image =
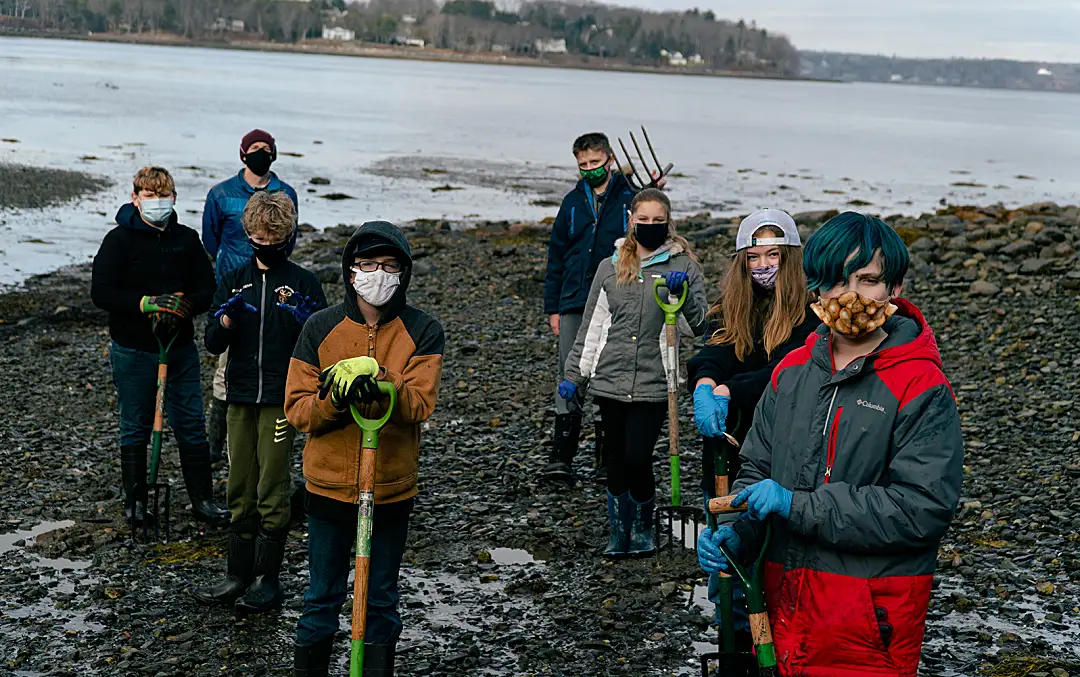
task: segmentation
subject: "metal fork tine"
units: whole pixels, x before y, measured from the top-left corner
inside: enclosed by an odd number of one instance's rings
[[[618,140],[633,175],[633,179],[630,181],[632,186],[636,191],[640,191],[644,186],[639,175],[630,155],[621,137],[619,137]]]
[[[636,150],[645,172],[650,182],[646,185],[652,185],[654,181],[651,175],[651,171],[636,139],[636,138],[631,131],[629,135]],[[661,169],[658,165],[657,170]]]
[[[661,164],[656,154],[650,139],[644,126],[642,124],[641,129],[648,148],[657,168],[661,173],[661,177],[664,172]]]

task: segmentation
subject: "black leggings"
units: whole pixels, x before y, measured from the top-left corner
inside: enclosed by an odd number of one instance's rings
[[[617,496],[629,491],[634,501],[643,502],[653,499],[655,492],[655,479],[652,466],[653,451],[667,414],[667,402],[625,402],[599,397],[595,399],[599,405],[605,437],[605,447],[609,455],[608,490]]]

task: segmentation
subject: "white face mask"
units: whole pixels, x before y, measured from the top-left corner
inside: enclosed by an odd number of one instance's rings
[[[140,207],[143,218],[152,223],[160,225],[168,221],[174,210],[174,199],[170,197],[168,198],[146,199],[140,199]]]
[[[373,306],[380,307],[388,303],[393,296],[401,282],[401,273],[388,273],[380,269],[370,272],[364,272],[355,267],[351,270],[355,273],[353,288],[360,297]]]

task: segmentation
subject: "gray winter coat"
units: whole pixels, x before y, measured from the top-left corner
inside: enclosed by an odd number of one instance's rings
[[[743,464],[732,493],[769,478],[794,492],[788,520],[774,517],[765,568],[765,590],[781,674],[811,677],[916,677],[938,547],[954,514],[962,484],[963,443],[960,420],[950,386],[943,373],[934,335],[919,310],[907,300],[897,299],[898,312],[883,325],[888,337],[877,350],[834,373],[829,330],[823,327],[809,337],[805,346],[788,354],[777,367],[758,407],[741,452]],[[742,519],[735,524],[747,555],[761,547],[761,523]]]
[[[615,268],[621,241],[616,244],[616,254],[601,263],[592,284],[581,327],[565,366],[565,377],[580,388],[588,385],[594,396],[624,401],[660,402],[666,400],[668,388],[662,355],[666,339],[664,316],[654,297],[654,282],[670,271],[680,270],[688,274],[689,290],[680,318],[681,333],[701,334],[705,327],[705,316],[708,309],[704,281],[699,267],[677,242],[669,242],[642,262],[642,271],[635,282],[625,285],[617,284]]]

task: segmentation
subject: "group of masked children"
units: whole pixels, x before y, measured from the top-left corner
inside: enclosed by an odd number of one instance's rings
[[[653,517],[656,495],[652,453],[663,425],[667,392],[663,360],[664,313],[652,296],[656,279],[675,297],[687,291],[680,324],[706,343],[686,366],[695,420],[704,445],[702,485],[708,500],[714,492],[713,448],[732,440],[741,448],[730,472],[732,504],[744,514],[703,532],[697,542],[699,562],[710,575],[710,597],[718,595],[716,577],[731,566],[723,552],[754,561],[771,526],[764,566],[765,592],[781,674],[915,676],[918,666],[937,548],[955,512],[961,486],[963,449],[959,416],[931,329],[919,309],[901,296],[910,257],[900,236],[879,218],[845,211],[822,225],[803,246],[795,221],[779,208],[757,211],[741,222],[716,304],[709,308],[703,276],[687,241],[677,234],[668,197],[658,189],[630,190],[604,136],[591,133],[573,145],[582,179],[564,200],[550,238],[544,307],[560,345],[555,432],[545,478],[576,484],[572,463],[578,444],[585,391],[590,389],[597,409],[598,480],[607,484],[608,542],[602,553],[609,558],[647,556],[655,552]],[[744,608],[733,618],[743,647],[752,644]]]
[[[309,585],[295,635],[294,675],[306,677],[327,676],[340,612],[345,600],[357,514],[360,432],[350,412],[353,406],[368,417],[387,405],[377,395],[376,381],[390,382],[398,392],[397,404],[382,432],[375,471],[375,508],[364,659],[364,674],[392,676],[401,621],[398,611],[398,577],[417,480],[420,426],[434,410],[441,379],[444,335],[437,320],[405,302],[412,263],[409,244],[401,230],[386,222],[365,222],[349,240],[342,255],[343,301],[328,308],[322,286],[312,273],[289,260],[297,235],[296,193],[269,169],[277,153],[274,137],[256,129],[241,141],[242,171],[210,190],[204,210],[203,238],[177,221],[175,181],[164,167],[144,167],[135,175],[131,201],[116,214],[117,226],[106,235],[93,264],[92,299],[109,314],[111,370],[118,395],[124,516],[135,525],[152,524],[157,518],[147,504],[147,449],[153,421],[160,346],[169,346],[165,406],[176,440],[192,512],[196,519],[228,527],[226,576],[215,584],[187,590],[200,603],[235,606],[237,613],[262,613],[280,606],[284,597],[279,579],[291,517],[293,444],[298,430],[308,436],[303,456],[308,520]],[[194,318],[207,313],[204,343],[208,354],[222,356],[214,382],[211,437],[225,432],[228,455],[227,512],[213,502],[212,453],[207,437]]]
[[[543,305],[560,348],[554,438],[544,478],[572,484],[587,390],[591,391],[598,479],[607,484],[608,539],[602,554],[612,559],[652,555],[656,490],[652,453],[665,419],[668,385],[663,359],[664,313],[654,299],[654,284],[681,298],[679,329],[706,341],[686,367],[696,424],[704,443],[702,488],[713,497],[712,447],[727,438],[742,446],[730,476],[740,517],[703,532],[697,544],[699,562],[713,579],[731,566],[724,554],[755,557],[771,524],[764,576],[777,654],[783,674],[914,675],[918,664],[936,551],[953,515],[961,484],[962,446],[959,418],[931,329],[917,307],[901,297],[909,256],[898,234],[877,218],[847,211],[827,222],[803,245],[794,220],[780,209],[763,209],[742,220],[715,305],[709,306],[706,281],[689,243],[678,234],[663,182],[636,192],[620,171],[604,134],[586,134],[572,146],[582,179],[562,202],[550,239]],[[93,301],[110,315],[110,359],[119,402],[124,516],[137,524],[155,520],[146,504],[146,449],[153,417],[159,341],[172,341],[165,402],[195,518],[229,525],[226,577],[214,585],[189,590],[194,599],[258,614],[281,605],[280,576],[290,519],[291,451],[297,430],[308,436],[303,456],[308,520],[309,583],[296,633],[294,675],[327,676],[346,587],[357,514],[360,432],[349,411],[381,412],[374,381],[390,381],[400,394],[378,452],[364,670],[373,675],[392,675],[400,623],[397,581],[417,485],[420,426],[434,411],[441,378],[444,337],[438,321],[405,302],[413,259],[403,232],[386,222],[365,223],[342,252],[343,301],[329,308],[319,281],[288,258],[296,241],[296,194],[269,169],[277,151],[273,136],[256,129],[240,143],[244,170],[211,190],[204,210],[203,239],[176,220],[174,179],[160,166],[137,172],[130,203],[122,206],[93,263]],[[193,319],[206,311],[205,348],[220,358],[211,410],[211,437],[227,429],[228,513],[215,504]],[[746,617],[736,612],[735,624],[746,634]]]

